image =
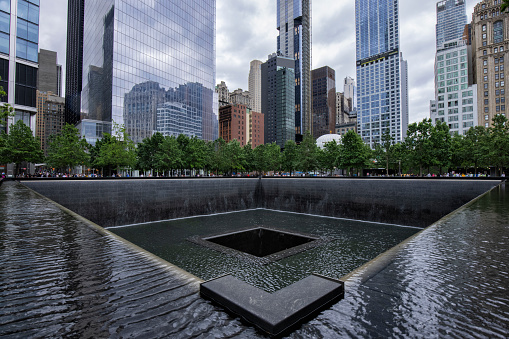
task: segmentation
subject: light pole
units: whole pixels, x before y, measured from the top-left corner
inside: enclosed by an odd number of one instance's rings
[[[401,160],[398,160],[399,166],[399,176],[401,176]]]

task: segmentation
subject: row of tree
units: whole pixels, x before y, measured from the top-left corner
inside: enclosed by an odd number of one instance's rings
[[[227,143],[222,139],[209,142],[183,135],[176,137],[156,133],[137,145],[132,142],[123,128],[114,125],[114,134],[105,134],[93,147],[85,141],[74,126],[65,125],[60,134],[52,136],[49,142],[48,155],[44,157],[39,144],[29,127],[19,121],[11,126],[9,134],[0,134],[0,163],[16,163],[18,171],[22,162],[36,163],[45,161],[48,166],[64,172],[70,171],[78,165],[96,169],[107,175],[124,170],[152,171],[156,175],[167,175],[171,176],[189,171],[231,175],[235,173],[247,173],[286,172],[292,174],[296,172],[308,173],[319,170],[331,172],[341,168],[349,175],[359,174],[365,169],[382,169],[386,173],[442,173],[460,168],[471,169],[476,173],[481,168],[495,167],[499,174],[509,165],[509,124],[504,116],[500,115],[494,118],[493,128],[485,128],[481,126],[472,128],[464,135],[451,136],[447,124],[439,122],[435,125],[428,119],[409,125],[405,142],[398,143],[387,133],[382,136],[381,141],[372,151],[353,130],[344,135],[339,143],[333,142],[327,143],[323,149],[318,148],[313,138],[308,133],[300,144],[290,141],[286,143],[282,152],[277,144],[260,145],[253,149],[249,143],[242,148],[237,139]]]

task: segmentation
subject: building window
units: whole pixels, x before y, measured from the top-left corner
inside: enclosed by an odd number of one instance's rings
[[[498,21],[494,23],[493,28],[494,39],[494,43],[498,43],[502,42],[504,38],[503,33],[503,21]]]
[[[485,32],[486,30],[486,24],[482,25],[482,31]]]

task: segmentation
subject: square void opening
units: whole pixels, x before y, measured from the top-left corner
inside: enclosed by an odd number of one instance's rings
[[[229,232],[224,234],[205,237],[194,236],[188,239],[190,241],[205,247],[230,255],[256,262],[265,265],[270,263],[296,254],[321,245],[330,239],[322,238],[262,227],[257,227],[243,230]]]
[[[279,252],[314,241],[316,239],[303,236],[264,228],[256,228],[250,230],[242,231],[220,236],[205,238],[205,240],[227,247],[259,257],[264,257]]]

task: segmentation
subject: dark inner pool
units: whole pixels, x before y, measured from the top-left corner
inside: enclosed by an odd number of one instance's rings
[[[419,231],[421,228],[399,226],[322,217],[261,209],[257,209],[217,215],[205,216],[119,227],[107,228],[112,232],[204,280],[208,280],[226,274],[231,274],[241,280],[270,292],[276,291],[300,280],[313,273],[338,279],[376,257]],[[191,237],[207,237],[257,227],[265,227],[282,231],[301,233],[328,240],[321,245],[265,265],[205,247],[189,241]]]

